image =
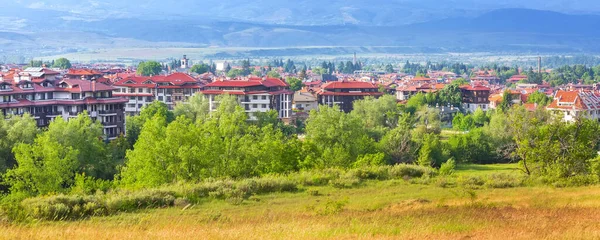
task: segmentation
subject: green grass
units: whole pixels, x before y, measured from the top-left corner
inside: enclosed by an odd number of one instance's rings
[[[190,207],[176,207],[153,209],[76,221],[58,222],[36,221],[25,224],[13,224],[0,221],[0,239],[215,239],[442,239],[600,239],[600,189],[596,186],[558,189],[548,186],[534,186],[496,189],[484,187],[473,189],[461,187],[443,188],[433,184],[422,184],[400,179],[382,181],[366,181],[354,188],[336,188],[330,185],[301,187],[301,191],[253,195],[239,204],[217,199],[206,199]],[[473,177],[502,173],[519,174],[515,164],[502,165],[459,165],[456,174],[458,179],[462,176]]]
[[[521,175],[524,173],[519,169],[518,164],[491,164],[487,165],[467,164],[458,164],[456,167],[456,174],[459,175],[486,176],[485,175],[504,173],[505,174],[517,174]]]

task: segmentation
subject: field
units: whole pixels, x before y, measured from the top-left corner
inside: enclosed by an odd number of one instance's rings
[[[38,222],[23,224],[0,223],[0,238],[5,239],[358,239],[591,239],[600,239],[600,187],[555,188],[548,186],[535,186],[502,189],[481,187],[476,189],[461,187],[442,188],[437,184],[417,184],[402,180],[384,181],[367,181],[359,187],[348,189],[340,189],[329,186],[321,187],[308,187],[295,193],[281,193],[253,196],[241,203],[222,200],[207,200],[198,205],[141,211],[79,221],[61,222]],[[515,165],[459,165],[455,174],[459,178],[463,176],[483,176],[494,173],[521,174]]]

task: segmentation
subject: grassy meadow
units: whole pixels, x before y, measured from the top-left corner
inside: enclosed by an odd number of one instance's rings
[[[430,179],[428,183],[403,179],[365,181],[356,187],[346,188],[337,188],[333,186],[306,186],[295,192],[275,193],[252,196],[241,202],[215,199],[205,199],[196,204],[176,204],[170,208],[149,209],[115,215],[68,221],[33,221],[25,223],[12,223],[0,220],[0,239],[358,239],[596,239],[600,238],[600,188],[595,186],[563,188],[530,184],[509,188],[496,188],[477,184],[471,185],[469,179],[501,174],[517,176],[522,174],[514,164],[504,165],[459,165],[456,172],[450,177],[437,177]],[[446,179],[456,179],[456,184],[443,184]]]

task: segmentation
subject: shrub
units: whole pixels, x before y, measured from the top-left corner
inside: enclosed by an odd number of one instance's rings
[[[366,167],[355,169],[350,170],[347,174],[351,175],[359,179],[372,179],[385,180],[390,178],[390,168],[389,166],[377,167],[379,166],[376,166],[372,167]]]
[[[524,178],[519,176],[501,173],[499,174],[493,174],[489,175],[485,181],[485,186],[491,188],[510,188],[522,186],[524,183]]]
[[[342,173],[342,171],[338,169],[325,169],[327,170],[313,171],[306,171],[295,174],[290,175],[289,178],[293,181],[304,186],[323,186],[329,184],[331,180],[339,178]]]
[[[450,175],[454,172],[456,165],[454,158],[450,158],[446,162],[442,164],[439,170],[439,174],[442,175]]]
[[[100,199],[94,196],[85,196],[73,195],[69,196],[63,195],[56,195],[58,196],[33,198],[24,200],[21,205],[25,213],[31,218],[43,220],[63,220],[76,219],[94,216],[100,216],[108,213],[107,209]]]
[[[106,204],[109,211],[114,212],[121,212],[134,211],[139,209],[150,208],[159,208],[173,206],[176,197],[174,192],[161,190],[142,190],[144,191],[130,192],[124,192],[117,194],[113,195],[106,200]]]
[[[330,183],[333,187],[340,188],[351,188],[357,186],[361,183],[361,180],[357,177],[351,174],[346,174],[341,177],[336,179],[331,180]]]
[[[392,167],[389,171],[390,178],[398,179],[403,178],[401,179],[412,178],[419,178],[425,176],[432,176],[434,172],[431,167],[426,167],[414,165],[403,164],[399,164]]]
[[[461,176],[456,180],[458,181],[458,185],[462,186],[466,188],[478,188],[484,185],[485,183],[484,179],[482,177],[478,176]]]

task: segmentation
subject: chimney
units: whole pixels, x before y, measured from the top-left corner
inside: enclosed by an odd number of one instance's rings
[[[92,88],[92,92],[96,92],[96,80],[92,80],[92,84],[91,82]]]

